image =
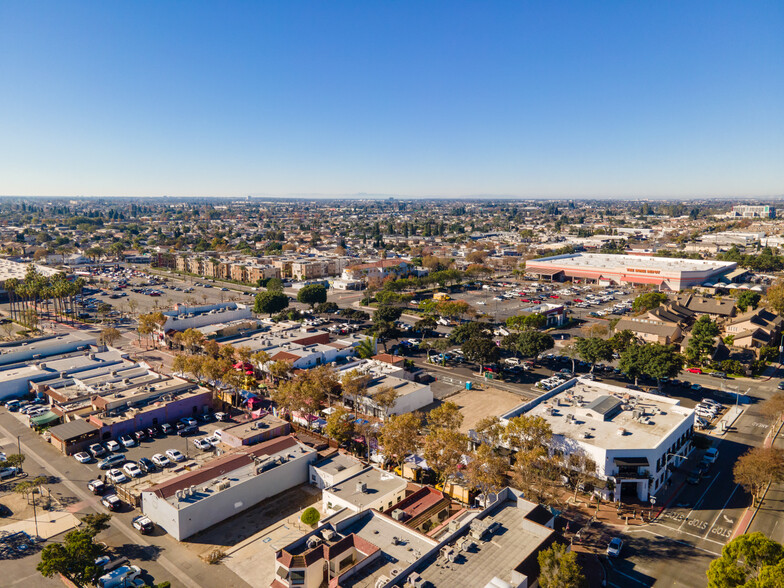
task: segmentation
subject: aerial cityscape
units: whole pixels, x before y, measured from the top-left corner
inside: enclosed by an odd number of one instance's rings
[[[357,3],[58,3],[0,2],[0,130],[0,587],[132,588],[596,588],[600,587],[779,588],[784,586],[784,238],[784,5],[777,3]]]

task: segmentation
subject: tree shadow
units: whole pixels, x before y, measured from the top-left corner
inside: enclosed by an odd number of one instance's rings
[[[116,553],[126,557],[131,560],[148,561],[153,561],[158,560],[164,549],[156,545],[147,545],[143,546],[138,544],[126,543],[115,549]]]

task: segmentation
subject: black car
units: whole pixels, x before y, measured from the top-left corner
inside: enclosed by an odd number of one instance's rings
[[[175,424],[176,429],[178,432],[183,429],[189,426],[185,423],[181,421],[177,421]]]
[[[133,438],[138,442],[140,442],[146,439],[147,439],[147,435],[146,431],[142,429],[133,433]]]
[[[177,431],[177,435],[182,437],[196,434],[199,430],[197,426],[190,425],[192,426],[185,426]]]
[[[149,458],[143,457],[136,462],[141,470],[146,473],[151,473],[157,471],[157,467]]]
[[[155,437],[159,435],[159,432],[155,426],[151,426],[147,428],[146,427],[145,431],[148,437],[151,438]]]

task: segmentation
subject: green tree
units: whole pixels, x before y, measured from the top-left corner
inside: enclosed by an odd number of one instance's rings
[[[380,441],[386,461],[399,465],[409,455],[417,451],[419,444],[419,436],[420,416],[416,413],[405,413],[400,415],[394,415],[385,421],[381,429]]]
[[[638,295],[635,299],[632,305],[633,312],[644,312],[655,308],[666,301],[667,301],[667,295],[660,292],[649,292]]]
[[[484,338],[488,339],[492,338],[492,334],[488,329],[487,325],[475,322],[466,322],[455,327],[449,337],[450,343],[461,345],[470,339],[480,338]]]
[[[398,307],[382,304],[376,310],[373,316],[373,323],[384,322],[388,322],[393,323],[399,319],[402,313],[403,309]]]
[[[692,328],[686,351],[686,356],[689,361],[696,364],[702,363],[706,357],[712,355],[715,350],[716,344],[716,338],[719,334],[719,328],[715,322],[707,315],[702,315],[695,323]]]
[[[543,314],[537,313],[532,313],[532,314],[512,316],[506,319],[505,323],[508,328],[519,331],[540,329],[546,325],[546,318]]]
[[[463,421],[463,416],[458,405],[447,400],[429,412],[427,418],[428,426],[430,430],[443,429],[459,429]]]
[[[738,296],[736,302],[736,306],[744,313],[748,307],[756,309],[761,299],[761,294],[751,290],[742,290]]]
[[[376,347],[376,340],[370,337],[364,339],[357,345],[356,350],[357,356],[363,359],[369,359],[375,355]]]
[[[307,507],[303,512],[301,516],[301,522],[306,525],[311,527],[315,525],[319,522],[320,518],[320,513],[316,508],[312,507]]]
[[[297,301],[301,303],[310,305],[312,309],[317,304],[327,302],[327,290],[323,285],[317,284],[311,284],[300,289],[297,295]]]
[[[708,580],[708,588],[777,588],[784,585],[784,546],[759,532],[738,536],[723,547],[720,557],[712,561],[706,573]]]
[[[270,278],[266,283],[266,287],[267,291],[274,292],[282,292],[284,287],[282,280],[278,278]]]
[[[490,445],[482,443],[473,453],[465,471],[466,480],[484,496],[485,506],[487,506],[488,495],[499,490],[504,485],[506,472],[509,468],[508,460],[498,456]]]
[[[612,359],[613,355],[613,347],[611,341],[596,337],[591,337],[587,338],[577,337],[575,344],[578,354],[581,358],[591,364],[591,373],[596,363],[600,361],[608,361]]]
[[[284,293],[277,291],[267,291],[259,293],[255,297],[253,311],[258,314],[266,313],[270,316],[283,310],[289,306],[289,297]]]
[[[519,353],[522,357],[535,357],[545,351],[554,347],[554,340],[551,335],[537,331],[527,330],[519,333],[512,333],[502,339],[502,346],[506,349]]]
[[[45,577],[52,577],[57,574],[61,574],[79,585],[93,581],[100,571],[99,567],[95,565],[95,560],[106,552],[104,546],[94,541],[95,535],[92,528],[86,528],[72,531],[67,533],[62,543],[53,543],[48,545],[42,550],[41,559],[36,569]]]
[[[613,350],[620,353],[627,349],[630,346],[637,343],[637,339],[633,332],[627,329],[614,333],[610,340]]]
[[[565,544],[559,543],[553,543],[550,547],[540,552],[537,557],[540,568],[539,585],[543,588],[587,588],[588,583],[577,561],[577,553],[569,550]]]
[[[643,351],[645,359],[644,364],[644,373],[649,376],[657,380],[659,390],[661,390],[661,380],[665,378],[673,378],[678,375],[683,368],[684,362],[683,356],[677,351],[677,347],[673,345],[665,345],[655,343],[643,346]]]
[[[480,368],[480,372],[484,371],[484,365],[488,363],[492,363],[498,360],[500,356],[500,349],[491,339],[483,338],[474,338],[468,340],[462,344],[461,349],[467,360],[479,364]]]

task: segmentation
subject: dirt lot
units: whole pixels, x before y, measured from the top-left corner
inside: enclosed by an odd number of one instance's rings
[[[455,395],[450,396],[447,400],[458,405],[464,417],[461,432],[465,433],[472,428],[482,419],[489,416],[497,416],[523,403],[524,399],[517,395],[497,388],[489,387],[483,390],[464,390]]]

